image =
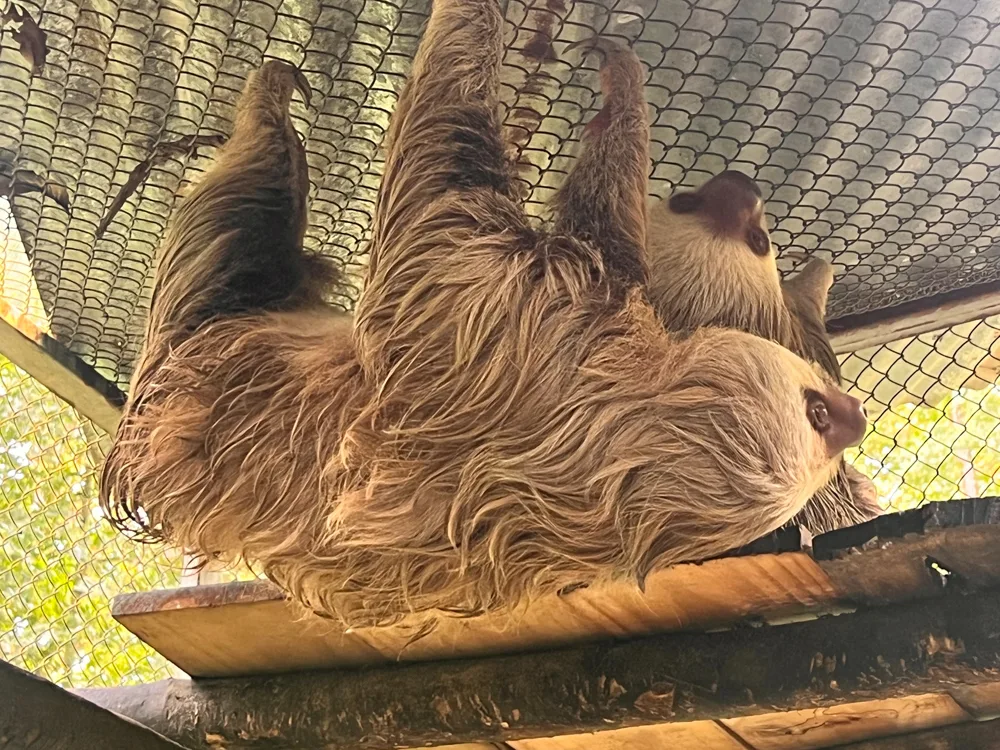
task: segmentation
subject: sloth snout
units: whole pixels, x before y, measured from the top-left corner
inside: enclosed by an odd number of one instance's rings
[[[861,443],[867,430],[867,418],[863,403],[859,399],[836,390],[831,390],[824,394],[824,400],[829,416],[829,428],[822,434],[831,455],[836,455],[848,448],[857,446]]]

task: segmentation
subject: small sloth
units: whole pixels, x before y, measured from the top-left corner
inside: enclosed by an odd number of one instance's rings
[[[234,131],[214,167],[179,207],[164,242],[145,346],[103,478],[100,498],[110,518],[207,556],[244,557],[309,608],[353,626],[388,624],[412,613],[470,615],[513,607],[530,596],[610,579],[642,580],[653,569],[725,553],[783,525],[835,474],[843,449],[860,441],[866,426],[861,406],[792,352],[770,341],[739,331],[704,329],[682,339],[665,332],[646,296],[648,118],[642,65],[631,51],[600,42],[603,109],[587,131],[583,150],[555,201],[551,232],[532,226],[517,199],[515,170],[502,137],[498,105],[503,23],[499,0],[436,0],[412,72],[392,118],[384,176],[375,212],[367,278],[353,322],[321,302],[336,280],[324,263],[303,251],[307,163],[287,113],[294,89],[308,90],[301,75],[288,65],[271,61],[250,77],[240,101]]]
[[[710,179],[697,191],[679,192],[654,206],[649,215],[650,300],[664,326],[672,332],[692,331],[708,325],[743,330],[776,342],[818,366],[838,385],[842,382],[840,367],[825,329],[827,295],[833,281],[833,269],[825,260],[814,258],[795,276],[782,283],[766,224],[765,208],[759,187],[741,172],[726,171]],[[842,460],[836,476],[813,497],[794,521],[817,534],[867,521],[881,514],[873,482]]]

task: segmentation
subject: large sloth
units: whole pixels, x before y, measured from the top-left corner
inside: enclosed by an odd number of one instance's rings
[[[766,224],[765,208],[759,187],[744,174],[730,170],[714,177],[696,191],[680,192],[655,205],[650,214],[649,249],[651,270],[650,299],[665,327],[672,331],[691,331],[707,325],[743,330],[773,340],[811,362],[817,363],[836,384],[841,382],[841,369],[825,330],[825,314],[828,291],[833,281],[833,268],[820,258],[812,259],[799,274],[782,283]],[[794,521],[817,533],[869,521],[881,513],[873,482],[842,460],[836,476],[811,499]]]
[[[498,95],[503,26],[498,0],[436,0],[414,67],[392,120],[384,178],[375,214],[367,282],[353,322],[322,305],[330,274],[302,249],[307,181],[304,153],[287,115],[293,89],[305,84],[290,66],[270,62],[252,76],[240,101],[234,132],[213,169],[179,207],[165,240],[145,348],[102,483],[102,502],[120,526],[138,522],[149,532],[206,555],[244,556],[310,608],[356,625],[384,624],[410,613],[441,609],[467,615],[511,606],[527,596],[611,578],[638,580],[657,567],[722,554],[786,523],[835,472],[842,450],[860,440],[866,424],[860,406],[787,349],[743,332],[704,329],[681,341],[667,335],[646,298],[648,126],[641,65],[633,54],[603,45],[604,109],[588,130],[585,148],[555,202],[553,232],[534,229],[516,200],[514,173],[501,136]]]

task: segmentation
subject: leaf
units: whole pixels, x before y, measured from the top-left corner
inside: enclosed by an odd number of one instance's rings
[[[4,26],[18,26],[12,33],[12,37],[19,45],[21,54],[29,64],[34,74],[39,75],[43,72],[47,51],[46,34],[26,10],[11,2],[0,18]]]
[[[62,184],[50,179],[45,178],[29,170],[16,170],[12,179],[5,175],[0,175],[0,195],[15,195],[38,192],[50,198],[68,212],[70,208],[70,199],[68,189]]]
[[[99,225],[95,237],[95,241],[101,238],[115,216],[148,176],[153,167],[163,162],[171,156],[184,155],[190,158],[196,155],[199,148],[208,147],[219,147],[225,143],[227,137],[219,135],[190,135],[174,141],[160,142],[153,149],[149,156],[134,167],[126,181],[122,186]]]

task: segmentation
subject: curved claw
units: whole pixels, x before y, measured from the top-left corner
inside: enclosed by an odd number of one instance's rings
[[[303,99],[306,106],[310,106],[312,95],[312,90],[310,85],[304,74],[299,68],[295,68],[293,74],[295,83],[295,87],[299,92]]]
[[[590,52],[597,51],[601,53],[605,64],[612,55],[627,52],[628,48],[616,41],[599,35],[596,35],[587,39],[574,42],[569,44],[564,51],[569,52],[582,49],[585,54]]]
[[[286,61],[278,59],[269,59],[264,62],[258,70],[256,74],[267,80],[273,81],[282,87],[289,85],[290,89],[283,89],[289,93],[292,88],[299,91],[306,105],[309,106],[312,93],[311,87],[301,70],[297,67]]]

